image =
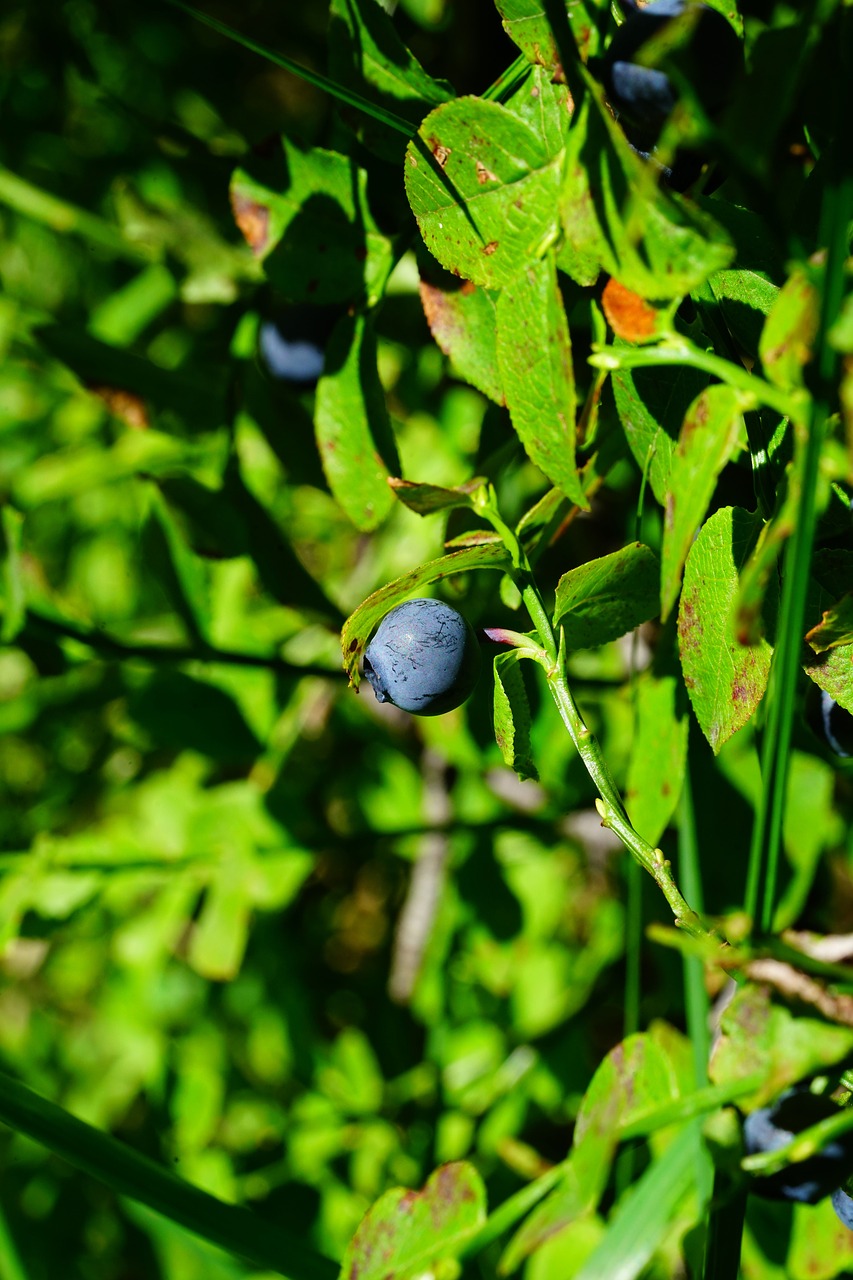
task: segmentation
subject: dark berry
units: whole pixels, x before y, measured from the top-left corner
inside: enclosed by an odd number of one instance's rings
[[[420,715],[437,715],[456,708],[469,697],[477,681],[481,663],[478,641],[470,624],[453,608],[437,600],[423,598],[409,601],[391,610],[381,622],[365,653],[364,673],[380,702],[389,701],[403,710]]]
[[[845,1134],[828,1143],[822,1150],[805,1160],[791,1165],[775,1174],[754,1179],[753,1190],[761,1196],[813,1204],[830,1194],[853,1170],[853,1134]],[[777,1150],[786,1145],[799,1133],[825,1119],[838,1114],[839,1108],[830,1098],[810,1093],[807,1089],[799,1088],[788,1091],[769,1107],[762,1108],[748,1115],[742,1127],[746,1149],[748,1155]]]

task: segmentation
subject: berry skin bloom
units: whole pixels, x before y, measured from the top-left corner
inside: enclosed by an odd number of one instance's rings
[[[828,1195],[853,1171],[853,1135],[846,1133],[828,1143],[812,1156],[769,1176],[754,1178],[753,1191],[765,1197],[814,1204]],[[806,1088],[790,1089],[769,1107],[760,1108],[746,1117],[743,1128],[746,1150],[749,1155],[777,1150],[786,1145],[798,1134],[822,1120],[838,1115],[839,1107],[828,1098],[812,1094]]]
[[[365,653],[364,675],[372,686],[378,701],[392,703],[404,711],[419,715],[437,715],[456,708],[470,696],[479,675],[481,660],[478,641],[470,624],[453,608],[437,600],[422,598],[406,602],[391,610],[381,622]]]

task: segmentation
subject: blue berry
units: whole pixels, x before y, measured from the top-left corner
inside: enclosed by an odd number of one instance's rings
[[[813,1204],[831,1193],[853,1170],[853,1135],[846,1134],[831,1141],[819,1152],[770,1176],[754,1178],[753,1188],[756,1193],[766,1197]],[[776,1102],[749,1115],[744,1122],[743,1133],[747,1154],[774,1151],[786,1145],[798,1134],[822,1120],[838,1114],[838,1106],[827,1097],[815,1095],[803,1088],[788,1090]]]
[[[472,627],[456,610],[437,600],[422,598],[409,601],[391,610],[381,622],[365,653],[364,673],[380,702],[388,701],[405,711],[421,715],[437,715],[453,709],[466,700],[476,684],[481,664],[479,645]]]
[[[853,715],[843,707],[825,690],[821,688],[819,710],[819,734],[834,753],[840,757],[849,758],[853,753]]]
[[[604,84],[611,103],[628,129],[629,140],[640,149],[647,149],[654,141],[677,99],[677,92],[664,71],[652,66],[644,66],[637,58],[644,46],[653,38],[665,36],[668,23],[691,9],[699,11],[685,47],[675,47],[673,56],[707,111],[713,113],[727,101],[742,63],[741,45],[732,27],[718,10],[692,0],[653,0],[643,8],[632,8],[611,41],[604,58]]]
[[[832,1195],[831,1200],[832,1206],[841,1223],[850,1230],[853,1230],[853,1199],[846,1193],[844,1189],[839,1187]]]
[[[325,369],[325,350],[336,316],[328,309],[305,306],[293,306],[281,310],[274,318],[263,320],[259,332],[259,350],[265,364],[272,377],[282,381],[307,387],[315,384]]]

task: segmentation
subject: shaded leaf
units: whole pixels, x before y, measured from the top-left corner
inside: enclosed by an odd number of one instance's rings
[[[376,338],[369,316],[343,316],[334,330],[327,349],[325,371],[316,385],[315,426],[323,468],[332,493],[358,529],[370,531],[382,522],[393,504],[393,496],[387,482],[390,474],[398,474],[400,469],[383,390],[378,376]]]
[[[521,779],[538,779],[538,773],[534,762],[530,737],[531,719],[528,699],[520,664],[522,656],[515,650],[496,656],[494,663],[494,727],[497,744],[505,763],[518,774]]]
[[[147,561],[156,575],[159,585],[182,620],[190,637],[195,641],[203,645],[209,642],[209,587],[205,565],[187,546],[167,506],[159,492],[151,490],[149,511],[142,535]]]
[[[329,11],[329,73],[335,81],[355,91],[368,102],[374,103],[411,123],[413,132],[428,110],[453,96],[451,86],[430,77],[400,38],[388,13],[376,0],[332,0]],[[373,153],[398,163],[406,144],[403,135],[364,113],[339,108],[346,121],[354,120],[358,136]]]
[[[654,553],[641,543],[633,543],[621,550],[579,566],[563,575],[557,584],[554,621],[564,626],[567,648],[572,649],[598,646],[620,637],[658,613],[659,563]]]
[[[600,87],[584,72],[589,91],[574,115],[567,144],[565,176],[561,193],[560,213],[564,239],[557,264],[581,285],[592,284],[602,269],[643,299],[664,301],[684,296],[731,260],[734,251],[722,229],[698,207],[658,187],[651,169],[633,151],[602,100]]]
[[[765,639],[754,645],[743,645],[737,640],[735,630],[736,605],[739,574],[750,553],[758,532],[758,518],[740,508],[726,507],[714,513],[699,532],[687,559],[678,617],[679,650],[685,684],[700,727],[715,753],[728,739],[750,719],[766,689],[772,648]]]
[[[739,987],[733,999],[724,1012],[721,1023],[721,1034],[711,1058],[710,1075],[713,1082],[720,1084],[759,1074],[764,1077],[763,1083],[739,1105],[749,1112],[765,1104],[791,1085],[841,1061],[853,1051],[853,1029],[832,1024],[817,1018],[797,1015],[783,1005],[774,1002],[767,987],[747,983]]]
[[[853,643],[831,648],[824,653],[809,660],[804,667],[806,673],[820,688],[824,690],[844,709],[853,714]]]
[[[617,410],[628,444],[640,470],[647,473],[654,497],[663,507],[670,484],[671,467],[677,439],[690,405],[708,384],[708,376],[690,368],[616,369],[610,377]]]
[[[504,404],[504,397],[497,360],[495,294],[468,281],[456,281],[445,286],[429,283],[424,277],[420,285],[420,295],[428,325],[440,349],[449,357],[453,371],[496,403]]]
[[[302,150],[283,137],[281,153],[272,159],[253,159],[250,167],[238,168],[232,176],[230,194],[236,221],[259,258],[263,260],[266,275],[285,300],[323,305],[335,303],[372,303],[380,296],[393,262],[391,242],[378,228],[367,202],[366,174],[350,158],[321,148]]]
[[[424,564],[379,589],[366,599],[345,622],[341,639],[345,669],[353,686],[357,688],[360,681],[358,667],[373,629],[390,609],[427,585],[461,572],[479,568],[506,570],[509,565],[509,556],[503,544],[494,542],[465,548]]]
[[[437,108],[425,119],[406,152],[405,183],[408,199],[426,246],[445,268],[479,285],[495,288],[507,283],[537,260],[557,229],[557,205],[560,175],[560,157],[550,156],[540,138],[513,113],[493,102],[464,96]]]
[[[162,750],[182,751],[190,750],[217,761],[230,763],[251,761],[260,753],[261,745],[232,698],[219,687],[177,671],[158,673],[147,679],[129,700],[129,711],[134,720]]]
[[[454,508],[474,508],[473,495],[487,483],[480,476],[455,488],[446,488],[425,483],[410,482],[396,477],[390,477],[388,482],[395,496],[407,507],[418,514],[425,515]]]
[[[497,302],[497,355],[501,381],[514,428],[530,458],[559,489],[581,507],[589,507],[575,462],[576,429],[576,397],[570,338],[553,256],[549,254],[503,288]]]
[[[432,1174],[420,1193],[399,1188],[386,1192],[367,1213],[346,1250],[340,1272],[340,1280],[401,1280],[430,1272],[441,1259],[456,1257],[461,1247],[485,1222],[485,1189],[479,1174],[470,1164],[461,1162],[442,1166]]]
[[[661,575],[661,618],[666,619],[677,599],[683,567],[696,532],[703,521],[714,490],[716,478],[740,441],[743,427],[741,404],[738,394],[726,385],[718,384],[704,390],[686,413],[674,455],[664,506],[664,527]]]

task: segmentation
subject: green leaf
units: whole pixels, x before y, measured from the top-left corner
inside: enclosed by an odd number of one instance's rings
[[[496,740],[505,763],[516,772],[521,779],[538,779],[538,773],[534,762],[530,738],[531,719],[528,700],[520,663],[522,655],[516,650],[496,656],[494,663],[494,724]]]
[[[26,621],[26,595],[22,569],[22,537],[24,516],[9,505],[5,503],[2,508],[2,536],[3,540],[2,561],[3,616],[0,631],[0,639],[5,645],[13,641]]]
[[[682,682],[676,674],[646,672],[636,683],[636,718],[625,791],[625,802],[633,825],[652,847],[657,846],[675,810],[680,794],[686,767],[689,724],[686,699]]]
[[[731,260],[734,252],[722,228],[696,206],[657,187],[653,171],[631,148],[601,97],[601,90],[584,70],[588,92],[574,114],[567,144],[565,176],[561,191],[560,210],[564,241],[557,264],[582,286],[592,284],[601,268],[643,299],[663,301],[684,296]]]
[[[340,1280],[406,1280],[434,1272],[436,1264],[447,1258],[455,1258],[463,1245],[485,1221],[485,1189],[480,1176],[471,1164],[459,1162],[442,1166],[432,1174],[420,1192],[397,1188],[385,1193],[368,1212],[346,1250],[340,1272]]]
[[[420,515],[432,514],[440,510],[447,510],[455,508],[474,508],[474,496],[486,483],[483,478],[477,477],[459,486],[448,488],[391,477],[389,483],[394,494],[406,507]]]
[[[508,35],[532,63],[544,68],[549,75],[562,79],[562,68],[550,24],[541,0],[495,0]],[[598,15],[593,7],[584,0],[577,0],[567,7],[569,21],[581,56],[584,61],[599,51]]]
[[[654,553],[641,543],[634,543],[620,550],[579,566],[563,575],[557,584],[554,622],[564,624],[568,649],[594,647],[618,638],[658,613],[659,563]]]
[[[232,698],[222,689],[207,681],[198,679],[180,671],[163,670],[146,676],[131,696],[129,706],[131,716],[160,750],[191,750],[218,762],[233,764],[253,761],[261,751],[261,745]]]
[[[823,611],[822,620],[807,633],[806,640],[816,654],[820,654],[832,648],[844,645],[853,645],[853,593],[847,592],[830,609]]]
[[[720,1038],[711,1057],[710,1076],[714,1083],[723,1084],[758,1074],[763,1075],[763,1083],[740,1104],[747,1112],[763,1106],[790,1085],[841,1062],[853,1052],[853,1029],[832,1024],[821,1019],[797,1015],[786,1007],[774,1002],[767,987],[749,982],[739,987],[732,1001],[723,1013]]]
[[[183,622],[191,639],[203,646],[209,643],[209,590],[206,564],[188,548],[165,502],[159,492],[153,489],[150,493],[150,506],[142,537],[147,563],[156,575],[159,584]]]
[[[664,527],[661,576],[661,616],[665,621],[677,599],[684,565],[696,532],[703,521],[714,490],[716,479],[740,441],[743,430],[741,401],[737,393],[725,385],[714,385],[702,392],[686,413],[673,459],[664,507]]]
[[[447,578],[457,573],[479,568],[487,568],[505,571],[510,563],[508,553],[502,543],[488,543],[464,548],[424,564],[380,588],[365,600],[345,622],[341,639],[345,669],[353,686],[357,688],[360,680],[358,666],[373,630],[390,608],[411,596],[425,586]]]
[[[439,347],[450,360],[453,371],[496,403],[505,403],[497,360],[496,337],[496,298],[494,293],[465,280],[433,284],[423,276],[420,286],[420,295],[428,325]]]
[[[564,147],[571,119],[572,103],[570,94],[566,86],[553,80],[547,70],[538,65],[531,68],[518,87],[502,104],[532,129],[542,140],[549,155],[555,155]]]
[[[679,650],[685,684],[700,727],[715,753],[752,716],[765,690],[769,674],[771,647],[765,639],[752,646],[739,643],[735,628],[738,576],[755,542],[759,526],[758,517],[740,508],[726,507],[714,513],[700,531],[687,559],[678,617]]]
[[[640,470],[647,474],[655,498],[663,507],[670,484],[670,476],[677,438],[690,405],[708,384],[708,376],[691,368],[650,367],[645,369],[622,369],[612,372],[611,381],[617,410],[628,444]]]
[[[813,682],[828,693],[840,705],[853,714],[853,643],[831,648],[824,653],[809,660],[803,669]]]
[[[580,507],[589,507],[575,462],[576,432],[576,397],[570,337],[553,255],[549,254],[503,288],[497,302],[497,355],[501,381],[514,427],[529,457],[558,488]]]
[[[533,264],[556,234],[561,157],[550,156],[540,138],[514,114],[495,103],[464,96],[437,108],[425,119],[406,152],[405,185],[409,202],[427,247],[445,268],[481,286],[496,288],[516,278],[523,269]]]
[[[820,299],[817,290],[803,269],[797,268],[787,280],[776,300],[762,331],[759,348],[764,373],[768,380],[785,390],[803,386],[803,368],[813,358],[813,346],[818,331]]]
[[[399,474],[400,468],[383,390],[378,374],[376,336],[369,316],[344,316],[337,324],[327,347],[325,371],[317,384],[315,408],[315,428],[324,472],[332,493],[357,528],[366,531],[374,529],[382,522],[393,504],[393,495],[388,483],[389,474]]]
[[[332,0],[329,11],[328,45],[330,75],[337,82],[356,92],[364,99],[411,123],[413,132],[428,110],[454,96],[451,86],[428,75],[409,49],[401,40],[388,13],[377,0]],[[368,149],[388,160],[400,163],[406,142],[398,130],[393,130],[365,113],[354,113],[357,134]],[[348,123],[351,113],[345,108],[341,114]]]
[[[350,158],[321,148],[302,150],[283,137],[281,154],[272,159],[254,159],[250,168],[238,168],[232,176],[230,194],[235,220],[258,258],[262,259],[267,277],[285,300],[319,305],[341,303],[372,305],[380,297],[393,263],[392,243],[379,229],[371,213],[367,198],[367,176]]]

